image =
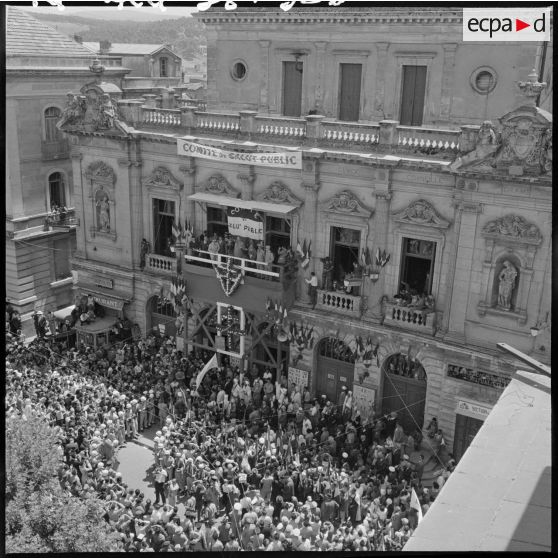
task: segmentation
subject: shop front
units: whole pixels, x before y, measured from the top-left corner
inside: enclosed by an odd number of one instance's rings
[[[453,453],[457,461],[459,461],[467,449],[482,426],[484,421],[490,413],[492,406],[484,403],[480,403],[459,399],[456,404],[456,421],[454,438]]]

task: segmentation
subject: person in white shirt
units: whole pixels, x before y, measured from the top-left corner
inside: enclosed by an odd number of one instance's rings
[[[308,293],[310,297],[310,301],[313,309],[315,308],[317,301],[317,294],[318,280],[315,272],[311,272],[311,276],[310,279],[305,279],[309,286],[308,289]]]

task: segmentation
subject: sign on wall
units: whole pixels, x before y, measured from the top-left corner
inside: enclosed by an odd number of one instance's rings
[[[302,153],[299,151],[291,151],[280,153],[245,153],[221,149],[178,138],[177,143],[178,154],[181,155],[201,158],[216,161],[221,161],[231,163],[255,165],[276,168],[295,169],[302,170]]]
[[[304,387],[308,386],[309,375],[308,371],[296,368],[289,366],[288,373],[288,384],[294,383],[300,387],[301,393]]]
[[[227,207],[227,214],[228,232],[234,237],[239,236],[256,240],[263,240],[264,236],[263,225],[263,215],[257,211],[232,207]]]
[[[459,414],[484,421],[488,416],[492,408],[493,407],[487,407],[483,405],[478,404],[461,400],[457,400],[456,411]]]
[[[366,420],[370,422],[373,418],[374,414],[376,390],[356,384],[353,384],[353,409],[359,411],[362,421]]]
[[[113,280],[104,278],[97,277],[95,280],[95,285],[110,289],[113,289]]]

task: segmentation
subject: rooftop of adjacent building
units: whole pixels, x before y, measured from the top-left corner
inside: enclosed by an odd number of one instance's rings
[[[551,548],[551,381],[549,376],[518,370],[492,410],[475,438],[405,547],[404,551],[538,551],[549,552]]]
[[[96,42],[83,42],[82,45],[91,52],[97,54],[102,50],[104,54],[118,55],[123,56],[138,55],[136,56],[153,55],[163,49],[167,48],[177,56],[169,45],[161,44],[126,43],[108,43],[104,49],[102,42],[94,41]]]
[[[9,61],[9,57],[48,57],[79,58],[92,59],[91,51],[48,25],[36,19],[27,12],[18,9],[7,5],[6,42],[6,55]]]

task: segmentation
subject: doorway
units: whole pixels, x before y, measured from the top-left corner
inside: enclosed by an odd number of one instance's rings
[[[340,65],[340,81],[339,104],[339,120],[355,122],[359,120],[361,87],[362,64],[354,64],[344,63]]]
[[[317,369],[316,395],[326,395],[328,399],[332,401],[336,404],[338,395],[344,385],[348,390],[352,390],[354,373],[355,356],[352,350],[342,341],[336,338],[330,337],[321,340],[318,346],[317,353]]]
[[[456,416],[456,422],[454,438],[453,453],[456,460],[459,461],[480,429],[483,424],[482,420],[458,414]]]
[[[282,113],[284,116],[301,117],[302,88],[303,68],[303,64],[301,61],[291,62],[286,60],[283,64],[283,82]]]
[[[403,65],[401,105],[400,118],[400,124],[407,126],[422,126],[423,120],[426,80],[426,66],[417,66]]]
[[[333,280],[341,283],[346,275],[353,272],[359,261],[360,235],[360,231],[358,230],[336,227],[332,227],[331,230],[330,256],[334,265],[333,276]]]

